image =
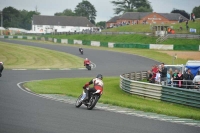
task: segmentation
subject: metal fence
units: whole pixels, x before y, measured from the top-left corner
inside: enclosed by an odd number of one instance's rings
[[[188,34],[168,34],[168,38],[181,38],[194,39],[200,39],[200,35]]]
[[[197,89],[190,89],[180,88],[172,86],[170,86],[175,84],[162,84],[164,85],[159,84],[155,84],[144,82],[139,82],[142,80],[146,78],[147,78],[147,72],[143,71],[144,72],[133,72],[120,75],[120,88],[125,91],[131,94],[140,95],[140,96],[152,98],[157,99],[168,102],[186,105],[194,107],[200,108],[200,91],[197,91]],[[185,80],[186,84],[183,85],[188,86],[194,86],[193,84],[191,85],[187,84],[187,82],[191,82],[191,80]]]
[[[142,82],[131,80],[126,78],[122,76],[120,76],[120,88],[125,91],[131,94],[134,94],[139,95],[145,97],[153,98],[157,99],[161,99],[161,94],[162,86],[158,84],[154,84]]]

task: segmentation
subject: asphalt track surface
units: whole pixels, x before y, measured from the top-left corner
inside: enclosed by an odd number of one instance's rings
[[[53,45],[49,45],[23,41],[9,40],[0,40],[3,41],[45,48],[65,52],[84,58],[88,58],[98,66],[91,71],[83,70],[52,70],[48,71],[42,70],[28,70],[24,71],[4,70],[3,75],[0,79],[0,133],[95,133],[166,133],[200,133],[200,128],[186,125],[155,120],[133,116],[96,109],[90,111],[83,107],[77,109],[74,105],[51,100],[36,96],[25,92],[18,88],[17,83],[25,81],[48,79],[60,78],[83,77],[93,77],[97,74],[100,73],[106,76],[118,76],[123,73],[135,71],[147,70],[154,64],[158,62],[145,58],[133,55],[114,52],[105,51],[89,49],[84,49],[84,55],[80,55],[77,48],[68,46]]]

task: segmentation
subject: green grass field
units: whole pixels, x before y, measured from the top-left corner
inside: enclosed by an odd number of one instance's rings
[[[8,43],[2,42],[0,42],[0,58],[4,63],[4,65],[6,69],[21,68],[31,69],[42,68],[76,68],[83,67],[83,59],[80,58],[76,56],[61,52],[54,51],[41,48],[34,47],[21,45]]]
[[[119,77],[104,77],[104,91],[102,97],[101,96],[100,102],[107,104],[115,105],[129,108],[133,108],[137,110],[142,110],[148,112],[152,112],[160,114],[164,114],[172,116],[176,116],[184,118],[189,118],[193,119],[200,120],[200,109],[185,106],[181,105],[164,102],[158,101],[160,100],[156,100],[145,98],[138,96],[129,94],[123,91],[119,88]],[[91,80],[91,78],[68,78],[66,79],[57,79],[40,81],[36,81],[25,83],[25,87],[26,87],[32,90],[33,92],[43,94],[58,94],[67,95],[75,97],[78,97],[82,92],[82,86],[87,82]]]

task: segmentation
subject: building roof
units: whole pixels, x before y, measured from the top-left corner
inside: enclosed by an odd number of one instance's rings
[[[109,23],[109,22],[112,23],[110,22],[114,23],[118,20],[120,19],[123,20],[140,20],[150,14],[152,14],[152,12],[128,12],[124,13],[124,14],[120,16],[116,16],[112,18],[108,21],[106,22]],[[189,19],[187,19],[187,18],[178,13],[156,13],[164,17],[170,21],[178,21],[180,16],[182,17],[184,21]]]
[[[116,16],[112,18],[108,21],[106,22],[111,23],[115,23],[120,17],[121,16]]]
[[[179,13],[157,13],[159,14],[167,19],[173,21],[171,20],[175,20],[178,21],[180,16],[184,19],[182,20],[189,20],[187,18],[183,16]]]
[[[74,26],[89,27],[95,27],[86,17],[76,16],[54,16],[38,15],[33,15],[33,25],[52,25],[56,26],[54,25],[67,26]]]
[[[144,17],[152,13],[150,12],[127,12],[123,14],[120,18],[120,19],[124,19],[135,20],[140,20]]]

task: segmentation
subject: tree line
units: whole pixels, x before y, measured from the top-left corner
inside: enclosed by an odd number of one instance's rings
[[[22,28],[25,29],[30,30],[32,26],[32,16],[35,15],[40,15],[41,13],[37,11],[37,9],[34,11],[20,10],[14,9],[16,8],[9,6],[11,7],[6,7],[2,10],[3,16],[3,27],[7,28],[8,27]],[[65,11],[54,13],[54,16],[82,16],[87,17],[87,18],[91,23],[95,24],[100,27],[105,27],[105,21],[101,21],[97,23],[95,22],[96,18],[96,14],[97,12],[94,6],[90,2],[86,0],[82,0],[82,2],[78,3],[74,10],[68,9],[63,10]],[[127,12],[153,12],[153,10],[151,4],[148,0],[113,0],[111,2],[115,8],[113,9],[115,14],[119,15],[124,13]],[[173,13],[179,13],[185,17],[189,19],[191,15],[184,10],[174,9],[170,12]],[[194,7],[192,13],[194,13],[196,17],[196,18],[200,18],[200,6],[198,7]]]

